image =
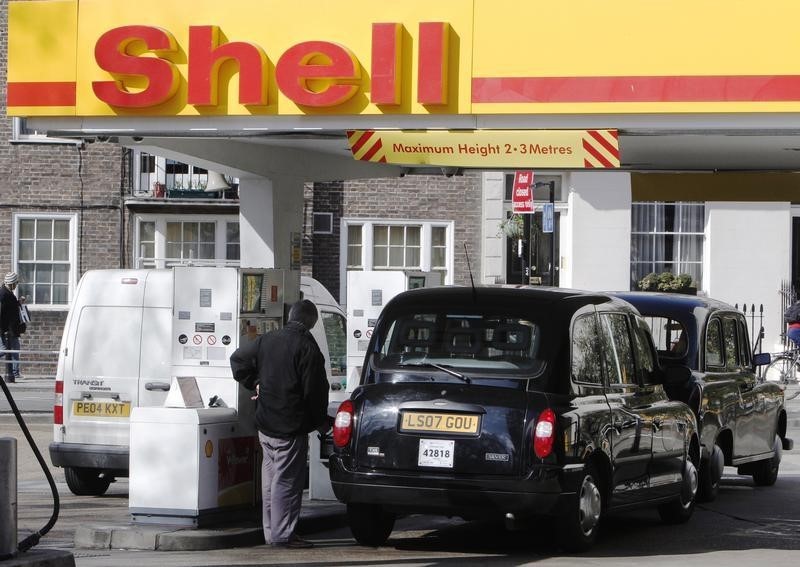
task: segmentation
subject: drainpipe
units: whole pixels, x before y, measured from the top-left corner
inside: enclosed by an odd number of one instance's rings
[[[15,556],[17,549],[17,449],[16,438],[0,438],[0,561]]]

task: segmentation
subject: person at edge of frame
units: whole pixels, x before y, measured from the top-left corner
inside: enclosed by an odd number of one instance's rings
[[[5,275],[2,288],[0,288],[0,335],[2,339],[3,349],[7,351],[20,351],[20,335],[24,333],[26,329],[20,318],[21,306],[14,292],[19,280],[18,275],[12,271]],[[20,378],[19,363],[19,353],[7,352],[5,356],[7,361],[5,381],[11,383],[16,382]]]

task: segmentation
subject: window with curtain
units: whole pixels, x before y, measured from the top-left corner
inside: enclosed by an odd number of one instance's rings
[[[67,305],[69,301],[70,284],[74,258],[73,233],[74,215],[65,215],[20,215],[15,217],[17,255],[16,270],[19,275],[19,296],[25,295],[29,305]]]
[[[166,241],[166,257],[170,260],[209,260],[215,258],[216,225],[212,222],[167,222]]]
[[[637,289],[637,282],[650,273],[670,272],[674,274],[689,273],[698,287],[702,287],[702,273],[704,230],[705,225],[704,202],[637,202],[632,204],[631,225],[631,289]]]
[[[387,268],[420,268],[420,255],[421,247],[421,226],[389,225],[374,225],[373,230],[373,265],[374,269]]]
[[[453,222],[449,221],[422,221],[416,220],[394,221],[386,220],[342,219],[343,236],[346,240],[346,270],[417,270],[441,273],[441,282],[445,284],[452,283],[453,258],[452,241]]]
[[[238,265],[240,258],[240,236],[238,216],[229,215],[221,216],[196,216],[190,219],[145,214],[137,216],[137,230],[134,248],[134,265],[141,268],[161,268],[189,261],[199,261],[204,264]]]
[[[362,269],[362,224],[350,224],[347,228],[347,269]]]

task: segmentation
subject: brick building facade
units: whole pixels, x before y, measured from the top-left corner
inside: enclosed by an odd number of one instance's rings
[[[482,211],[482,191],[480,174],[475,171],[450,177],[410,175],[398,178],[354,180],[314,184],[313,192],[307,189],[306,202],[311,198],[313,205],[306,210],[333,213],[333,234],[310,234],[313,244],[308,244],[303,253],[312,252],[312,276],[324,284],[329,291],[343,303],[346,299],[339,296],[341,274],[340,257],[341,235],[341,222],[343,218],[355,220],[360,218],[419,221],[432,220],[454,220],[453,244],[454,268],[454,284],[469,284],[470,279],[464,247],[465,243],[469,253],[470,267],[477,283],[480,272]]]
[[[65,143],[31,143],[14,141],[14,120],[5,116],[6,86],[8,1],[0,0],[0,122],[0,272],[5,273],[11,269],[14,252],[14,215],[75,214],[78,239],[73,268],[78,275],[89,269],[118,267],[124,264],[125,254],[120,236],[124,215],[122,195],[127,191],[126,150],[117,144],[99,142],[91,144]],[[44,308],[31,305],[32,322],[21,340],[23,350],[58,351],[68,306],[48,306]],[[55,365],[51,364],[22,365],[22,375],[53,375]]]

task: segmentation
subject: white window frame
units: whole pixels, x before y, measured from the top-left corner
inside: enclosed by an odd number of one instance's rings
[[[12,256],[11,261],[12,269],[19,273],[19,224],[21,220],[69,220],[69,266],[67,304],[43,304],[29,303],[29,310],[34,311],[67,311],[71,304],[78,278],[76,262],[78,257],[78,248],[77,235],[78,213],[51,213],[43,212],[29,213],[14,213],[12,217]]]
[[[454,280],[454,221],[440,220],[392,219],[364,218],[342,218],[340,225],[340,297],[346,297],[348,226],[353,225],[360,225],[362,233],[362,257],[361,268],[353,271],[365,271],[376,270],[373,264],[373,229],[375,225],[402,226],[421,226],[420,251],[420,268],[387,268],[383,267],[376,269],[380,271],[392,270],[421,271],[426,272],[435,271],[444,273],[443,285],[452,285]],[[444,269],[431,270],[431,248],[432,244],[431,229],[435,226],[445,228],[446,256]]]
[[[703,280],[708,272],[707,259],[708,255],[706,248],[708,240],[707,233],[707,210],[706,203],[701,201],[633,201],[631,205],[631,251],[633,246],[633,237],[638,236],[644,236],[652,238],[659,236],[672,236],[678,249],[678,257],[681,257],[681,236],[700,236],[704,240],[700,250],[701,257],[699,261],[677,260],[679,261],[663,260],[659,263],[671,265],[678,267],[673,273],[677,275],[686,271],[682,268],[686,265],[696,265],[701,267],[701,281],[695,282],[700,290],[703,285]],[[633,223],[633,209],[638,205],[653,206],[658,214],[660,204],[663,215],[663,205],[686,205],[703,208],[703,231],[681,231],[679,226],[680,222],[676,217],[675,222],[679,230],[664,230],[642,231],[634,230]],[[653,264],[657,263],[654,259],[652,262],[635,261],[629,259],[628,267],[630,271],[635,264],[642,265],[649,263]],[[652,273],[652,269],[646,273]]]
[[[10,142],[13,144],[49,144],[72,145],[80,146],[84,143],[84,139],[78,138],[73,139],[69,138],[48,137],[45,133],[41,133],[36,130],[29,130],[26,126],[26,120],[21,117],[13,117],[12,126],[12,130]]]
[[[177,215],[139,214],[134,217],[133,265],[138,268],[142,266],[144,260],[141,256],[140,239],[141,241],[140,226],[141,222],[155,222],[155,239],[154,248],[156,268],[163,268],[180,263],[190,263],[185,259],[181,262],[167,262],[166,251],[166,231],[168,222],[215,222],[215,256],[214,260],[202,259],[194,259],[191,263],[195,265],[240,266],[240,260],[226,260],[227,250],[227,223],[234,222],[240,223],[239,215],[193,215],[181,214]],[[241,241],[240,243],[240,257],[241,255]]]

